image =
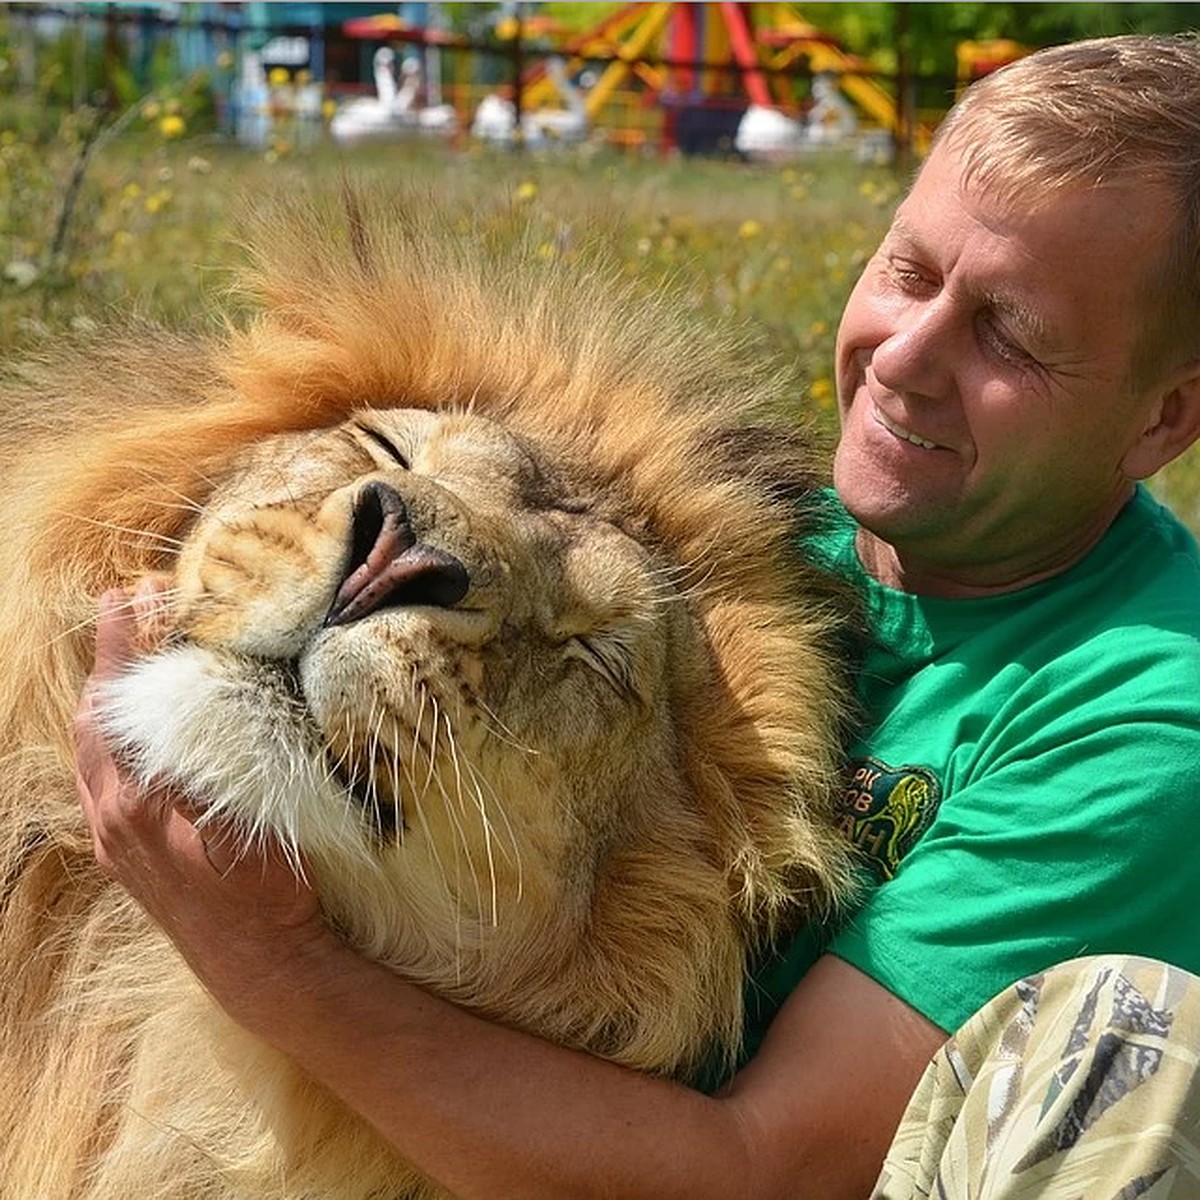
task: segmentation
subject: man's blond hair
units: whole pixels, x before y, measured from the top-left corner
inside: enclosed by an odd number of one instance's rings
[[[1139,377],[1200,357],[1200,39],[1192,35],[1126,35],[1051,47],[1016,62],[972,85],[939,129],[935,142],[962,156],[965,180],[1002,200],[1029,207],[1051,200],[1058,190],[1137,182],[1166,196],[1174,219],[1162,260],[1149,265],[1148,300],[1151,312],[1132,370]]]

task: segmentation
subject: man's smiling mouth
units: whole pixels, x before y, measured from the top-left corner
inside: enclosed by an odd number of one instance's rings
[[[929,441],[906,429],[887,418],[877,407],[872,407],[872,415],[875,421],[896,437],[925,449],[930,450],[939,448],[936,443]]]

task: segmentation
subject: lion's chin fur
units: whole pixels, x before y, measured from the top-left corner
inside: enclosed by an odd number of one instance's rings
[[[0,497],[11,570],[0,604],[0,737],[0,1189],[7,1200],[393,1200],[442,1194],[343,1106],[279,1054],[236,1027],[203,991],[163,936],[96,866],[74,793],[70,719],[89,667],[96,596],[170,564],[179,538],[243,449],[275,434],[330,428],[362,408],[472,411],[510,430],[604,502],[606,519],[674,565],[703,654],[694,666],[674,665],[661,764],[628,780],[628,805],[569,864],[530,854],[515,915],[476,943],[448,924],[430,885],[388,874],[386,858],[296,815],[295,795],[332,786],[316,758],[293,746],[274,767],[212,754],[215,743],[253,747],[246,730],[187,743],[220,706],[220,672],[194,646],[125,676],[106,699],[109,729],[143,756],[133,766],[149,778],[167,770],[228,805],[249,833],[278,833],[306,859],[331,920],[364,952],[460,1004],[644,1071],[689,1080],[713,1062],[728,1068],[737,1056],[747,962],[778,934],[839,904],[852,876],[832,815],[847,708],[842,657],[853,606],[795,552],[818,477],[809,435],[756,422],[755,413],[782,403],[786,382],[753,365],[753,349],[700,329],[667,300],[651,306],[596,267],[543,266],[466,247],[462,239],[388,215],[365,215],[354,202],[346,236],[334,206],[272,213],[247,277],[259,315],[202,340],[138,325],[31,359],[4,384],[7,430],[0,442]],[[176,730],[147,715],[173,707]],[[597,779],[620,772],[599,761]]]

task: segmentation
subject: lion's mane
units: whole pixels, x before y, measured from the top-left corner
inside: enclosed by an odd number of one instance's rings
[[[8,579],[0,598],[0,746],[0,1190],[13,1200],[87,1196],[85,1163],[120,1120],[130,1065],[142,1040],[180,1037],[179,1022],[196,1020],[195,989],[181,962],[95,862],[73,788],[71,717],[88,668],[97,594],[166,566],[193,510],[243,447],[273,433],[333,426],[356,408],[459,406],[501,422],[607,494],[627,531],[683,568],[720,686],[688,699],[676,714],[692,797],[717,833],[714,843],[746,951],[783,927],[835,903],[847,889],[847,860],[831,816],[846,709],[839,652],[847,624],[845,599],[796,552],[817,480],[812,438],[802,430],[755,421],[785,400],[786,378],[767,371],[750,345],[705,331],[676,302],[645,300],[601,266],[544,264],[416,223],[394,211],[370,214],[354,204],[279,207],[261,224],[244,284],[253,315],[201,337],[134,323],[53,348],[8,372],[0,452],[0,498]],[[695,999],[706,1028],[647,1024],[626,1042],[592,1047],[643,1070],[686,1076],[705,1049],[729,1057],[736,1049],[742,1012],[734,981]],[[609,928],[645,958],[646,997],[699,987],[686,956],[645,940],[642,910],[655,907],[661,862],[628,862],[627,916]],[[535,996],[511,997],[507,1018],[568,1036],[570,1014],[546,1015]],[[138,995],[187,999],[160,1012],[140,1012]]]

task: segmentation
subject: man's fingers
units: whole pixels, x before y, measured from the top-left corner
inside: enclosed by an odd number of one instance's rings
[[[172,625],[171,597],[173,593],[171,577],[164,573],[154,573],[142,577],[135,586],[130,601],[135,623],[136,651],[147,652],[156,648],[166,635]]]
[[[99,599],[99,615],[96,633],[95,661],[91,681],[101,681],[118,673],[121,667],[133,657],[135,617],[129,593],[121,589],[112,589],[102,594]]]
[[[139,654],[153,649],[160,643],[170,627],[171,619],[170,599],[171,591],[171,578],[161,572],[142,577],[131,591],[118,588],[110,589],[101,595],[98,602],[99,612],[96,634],[95,661],[91,681],[101,681],[112,676]]]

